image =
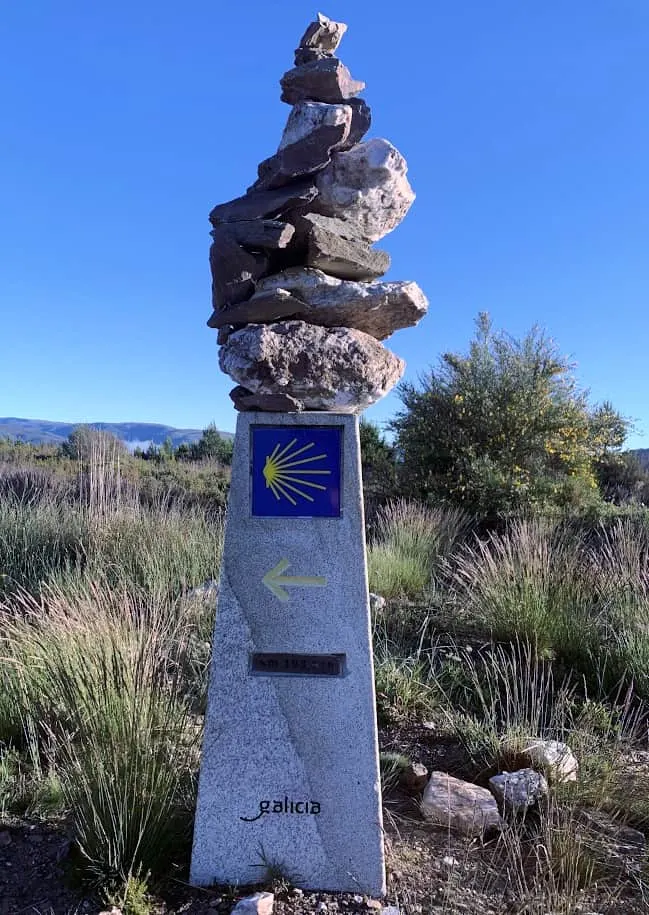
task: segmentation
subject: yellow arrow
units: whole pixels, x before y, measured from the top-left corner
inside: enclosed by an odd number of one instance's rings
[[[282,576],[282,573],[290,566],[290,562],[286,559],[282,559],[277,565],[263,576],[262,583],[272,592],[275,597],[284,602],[289,601],[289,593],[284,589],[287,587],[321,587],[326,586],[327,582],[326,578],[322,577],[290,576]]]

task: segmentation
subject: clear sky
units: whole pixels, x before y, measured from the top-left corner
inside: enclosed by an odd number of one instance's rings
[[[290,108],[279,101],[278,79],[292,64],[292,50],[318,8],[300,0],[109,0],[27,0],[3,4],[0,38],[0,328],[0,415],[71,421],[148,421],[201,428],[211,421],[231,431],[236,419],[227,394],[233,383],[218,370],[215,334],[204,325],[211,312],[207,214],[213,205],[241,194],[254,179],[258,162],[275,151]],[[397,332],[387,344],[408,362],[406,378],[414,380],[446,350],[465,351],[479,310],[489,311],[496,326],[518,336],[539,323],[577,365],[577,377],[595,402],[608,399],[639,426],[629,445],[649,447],[649,250],[649,0],[400,0],[331,0],[321,11],[350,25],[339,52],[355,78],[364,80],[374,119],[371,135],[387,137],[405,154],[417,198],[403,225],[380,243],[394,258],[388,279],[418,280],[430,299],[430,312],[417,328]],[[367,413],[383,423],[400,405],[394,393]]]

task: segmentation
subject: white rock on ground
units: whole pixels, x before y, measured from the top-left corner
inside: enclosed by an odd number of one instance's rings
[[[526,743],[520,753],[520,757],[531,766],[535,768],[543,768],[546,772],[550,781],[557,782],[568,782],[577,781],[579,764],[571,749],[567,744],[554,740],[535,739]]]
[[[488,790],[441,772],[433,772],[425,789],[421,804],[421,810],[425,818],[440,826],[449,828],[470,836],[482,836],[487,830],[503,828],[504,823],[499,813],[496,801]]]
[[[274,893],[260,892],[240,900],[232,911],[231,915],[272,915],[274,903]]]

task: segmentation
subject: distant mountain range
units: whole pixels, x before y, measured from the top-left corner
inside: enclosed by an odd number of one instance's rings
[[[131,450],[136,447],[146,448],[150,443],[161,445],[169,437],[174,447],[184,443],[188,444],[200,440],[203,430],[193,429],[179,429],[161,424],[125,422],[121,423],[91,422],[84,425],[111,433],[124,442]],[[10,438],[29,443],[58,445],[66,441],[73,429],[80,424],[16,418],[0,418],[0,438]],[[232,432],[219,432],[223,438],[233,439]]]

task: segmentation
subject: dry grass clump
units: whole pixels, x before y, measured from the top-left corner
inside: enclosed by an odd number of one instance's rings
[[[447,508],[431,508],[403,500],[397,500],[379,509],[373,534],[368,553],[370,589],[388,598],[419,598],[430,587],[433,576],[438,569],[442,559],[450,554],[469,530],[470,520],[466,514],[459,509]]]
[[[145,594],[97,584],[72,594],[49,587],[39,601],[24,591],[3,608],[2,654],[9,698],[25,730],[33,734],[40,754],[59,778],[64,805],[70,813],[83,873],[106,887],[135,875],[163,872],[181,852],[188,840],[191,817],[193,782],[200,734],[192,722],[179,662],[189,637],[185,621]]]

